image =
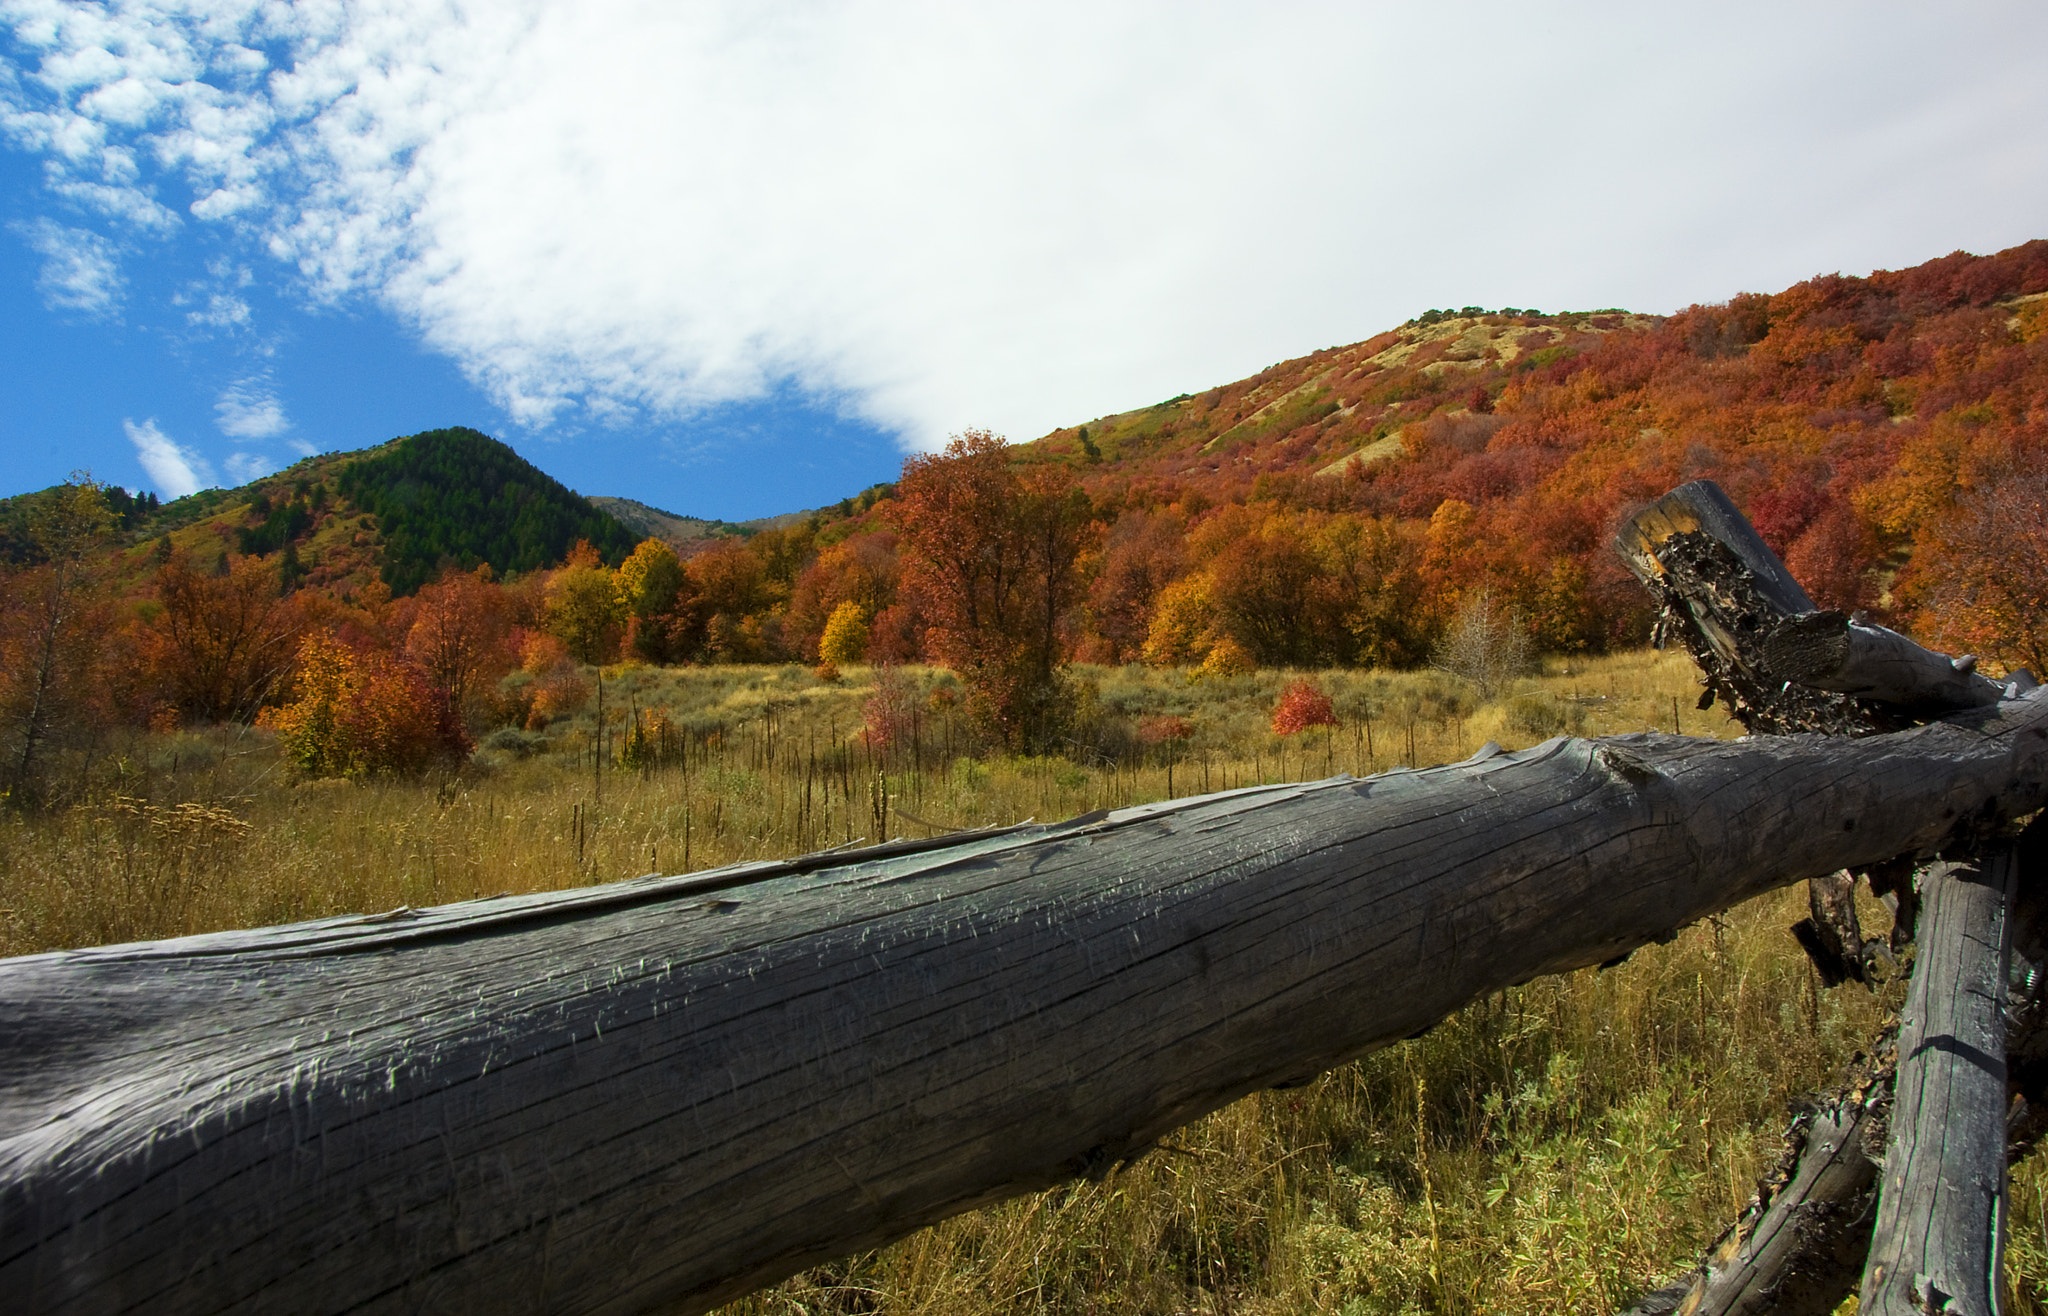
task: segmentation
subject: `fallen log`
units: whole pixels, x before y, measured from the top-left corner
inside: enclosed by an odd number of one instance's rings
[[[1932,1309],[1972,1282],[1974,1296],[1956,1299],[1956,1310],[1983,1310],[1997,1274],[1995,1229],[1986,1235],[1983,1185],[2002,1182],[2006,1142],[2038,1136],[2042,1123],[2022,1100],[2007,1128],[2002,1040],[1979,1057],[1999,1075],[1958,1071],[1948,1048],[1915,1047],[1906,1080],[1940,1098],[1902,1100],[1888,1161],[1895,1179],[1911,1159],[1911,1191],[1893,1185],[1875,1248],[1868,1237],[1876,1170],[1839,1097],[1819,1104],[1836,1116],[1795,1127],[1789,1160],[1690,1281],[1652,1295],[1651,1306],[1693,1314],[1766,1310],[1829,1311],[1851,1288],[1868,1252],[1865,1310]],[[1974,659],[1935,654],[1897,633],[1839,612],[1820,612],[1718,487],[1703,481],[1680,487],[1626,522],[1615,540],[1620,554],[1660,605],[1658,637],[1681,639],[1699,664],[1709,692],[1701,707],[1718,697],[1753,731],[1866,735],[2023,695],[2036,685],[2028,672],[1997,683],[1976,672]],[[1873,888],[1895,911],[1892,945],[1862,939],[1854,911],[1852,873],[1809,882],[1810,916],[1791,929],[1827,986],[1859,978],[1911,938],[1921,899],[1904,856],[1869,870]],[[1999,1010],[1950,997],[1963,979],[1995,995],[2004,983],[2005,951],[1958,932],[1955,886],[1944,867],[1925,875],[1929,887],[1949,892],[1941,951],[1915,972],[1909,1031],[1960,1012],[1977,1031],[2000,1029]],[[1948,1095],[1971,1108],[1972,1133],[1962,1137]],[[1853,1116],[1862,1127],[1890,1094],[1874,1094]],[[1907,1260],[1919,1263],[1902,1284],[1882,1284]],[[2030,1014],[2023,1037],[2036,1047]],[[1939,1077],[1925,1075],[1932,1056]]]
[[[2010,845],[1995,848],[1981,861],[1933,866],[1923,875],[1920,935],[1908,1002],[1901,1014],[1894,1109],[1878,1211],[1860,1291],[1859,1311],[1885,1316],[1940,1312],[1964,1316],[1990,1316],[1997,1311],[2004,1220],[2008,1099],[2004,1008],[2011,943],[2010,909],[2017,887],[2017,854]]]
[[[2048,803],[2048,697],[2028,697],[1886,737],[1701,741],[1656,735],[1561,741],[1427,771],[1241,791],[1016,829],[584,890],[0,961],[0,1288],[20,1311],[574,1311],[702,1310],[826,1258],[893,1239],[960,1210],[1140,1156],[1163,1133],[1253,1090],[1299,1079],[1429,1026],[1475,997],[1536,976],[1613,960],[1762,890],[1903,854],[1925,854]]]

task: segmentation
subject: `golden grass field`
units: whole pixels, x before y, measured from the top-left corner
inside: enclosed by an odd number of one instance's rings
[[[1903,986],[1821,988],[1786,928],[1805,912],[1797,888],[1741,906],[1615,968],[1541,980],[1477,1002],[1435,1030],[1293,1089],[1255,1094],[1183,1130],[1158,1151],[1099,1183],[1074,1183],[959,1217],[885,1249],[820,1268],[730,1307],[744,1314],[1237,1313],[1614,1312],[1687,1267],[1746,1202],[1800,1094],[1823,1087],[1881,1027]],[[832,684],[799,667],[620,668],[604,679],[606,765],[597,777],[595,704],[538,732],[493,732],[464,772],[423,781],[295,782],[265,733],[228,728],[135,739],[101,759],[87,803],[51,815],[0,820],[0,952],[8,955],[595,883],[941,829],[1064,817],[1094,809],[1244,784],[1455,761],[1492,739],[1512,749],[1555,735],[1660,730],[1726,737],[1740,732],[1719,710],[1696,712],[1694,671],[1682,655],[1642,653],[1551,666],[1491,703],[1444,673],[1310,673],[1335,701],[1340,726],[1280,739],[1267,725],[1286,672],[1206,679],[1136,668],[1076,669],[1076,741],[1060,756],[973,755],[965,722],[943,708],[949,675],[904,669],[908,730],[882,752],[860,736],[877,673],[853,667]],[[2035,1160],[2014,1168],[2007,1311],[2048,1311],[2047,1178]],[[619,763],[627,731],[654,727],[669,725],[666,762]],[[1165,716],[1187,718],[1192,738],[1144,745],[1136,729]]]

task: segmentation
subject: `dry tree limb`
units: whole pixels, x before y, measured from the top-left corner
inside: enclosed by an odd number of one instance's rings
[[[1858,1057],[1846,1082],[1795,1118],[1778,1165],[1765,1177],[1741,1218],[1721,1237],[1692,1276],[1654,1294],[1627,1316],[1827,1316],[1853,1288],[1865,1262],[1877,1193],[1877,1166],[1890,1100],[1894,1051],[1887,1036],[1872,1057]]]
[[[1795,1119],[1777,1169],[1765,1176],[1743,1217],[1726,1232],[1692,1275],[1647,1297],[1629,1316],[1731,1316],[1735,1313],[1827,1313],[1856,1289],[1869,1252],[1897,1064],[1896,1026],[1851,1064],[1849,1078]],[[2012,903],[2013,955],[2027,965],[2008,1010],[2006,1044],[2012,1103],[2004,1128],[2007,1164],[2029,1155],[2048,1128],[2048,978],[2038,966],[2048,965],[2048,857],[2048,814],[2038,815],[2015,844],[2019,854],[2019,897]],[[1910,874],[1900,884],[1913,888]]]
[[[1661,606],[1659,636],[1680,638],[1701,666],[1710,700],[1719,696],[1752,731],[1869,735],[1963,708],[1986,706],[2025,694],[2035,684],[2025,672],[2003,686],[1974,672],[1974,661],[1932,653],[1895,632],[1818,609],[1718,487],[1698,481],[1681,487],[1630,520],[1616,539],[1617,550]],[[1875,1165],[1867,1148],[1870,1100],[1845,1106],[1838,1096],[1794,1128],[1783,1175],[1764,1184],[1747,1214],[1689,1283],[1656,1295],[1655,1308],[1699,1312],[1830,1309],[1852,1288],[1869,1240],[1864,1232],[1873,1202]],[[1919,904],[1908,856],[1871,870],[1873,891],[1886,896],[1896,915],[1892,946],[1863,940],[1853,904],[1854,876],[1847,872],[1809,881],[1810,916],[1792,929],[1827,986],[1852,978],[1868,982],[1870,965],[1910,938]],[[2015,1121],[2014,1137],[2031,1136],[2048,1118]],[[1974,972],[1983,978],[1995,972],[1980,953]]]
[[[1869,983],[1873,959],[1890,958],[1883,942],[1864,940],[1854,901],[1855,876],[1846,870],[1808,881],[1809,917],[1794,924],[1790,930],[1816,968],[1824,986],[1832,987],[1849,980]]]
[[[1628,520],[1616,536],[1615,549],[1660,607],[1656,643],[1676,639],[1684,644],[1701,670],[1707,692],[1702,709],[1716,697],[1753,733],[1821,732],[1857,736],[1912,724],[1875,705],[1838,693],[1797,686],[1771,670],[1764,648],[1765,639],[1792,618],[1816,611],[1815,604],[1718,486],[1705,480],[1682,485]]]
[[[1956,709],[1989,705],[2009,695],[2008,687],[1977,672],[1974,656],[1950,657],[1927,649],[1896,631],[1855,620],[1839,611],[1818,611],[1792,616],[1763,637],[1762,655],[1769,672],[1794,683],[1888,704],[1908,712],[1932,716]]]

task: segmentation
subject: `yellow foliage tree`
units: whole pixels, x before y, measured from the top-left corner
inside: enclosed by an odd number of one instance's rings
[[[1142,655],[1147,663],[1157,666],[1178,666],[1202,663],[1216,642],[1214,609],[1210,581],[1206,573],[1196,573],[1169,584],[1157,596]]]
[[[322,635],[309,636],[300,647],[295,682],[296,698],[281,707],[262,710],[257,723],[276,731],[291,761],[303,774],[316,777],[347,774],[353,756],[343,728],[343,711],[360,701],[363,681],[353,654],[345,647]]]
[[[276,731],[289,758],[303,775],[318,777],[421,772],[436,761],[459,761],[473,748],[445,693],[434,689],[418,666],[389,658],[360,656],[324,634],[308,636],[299,648],[292,701],[259,714],[258,724]]]
[[[685,579],[682,566],[673,549],[661,539],[650,538],[642,541],[620,567],[616,577],[616,592],[620,609],[628,616],[644,617],[668,611]]]
[[[854,600],[840,602],[830,616],[820,639],[820,660],[827,664],[858,663],[864,658],[869,634],[869,620],[866,609]]]
[[[562,640],[572,656],[582,663],[597,664],[607,661],[615,652],[623,611],[613,573],[599,564],[573,563],[556,571],[545,586],[544,623],[548,631]]]

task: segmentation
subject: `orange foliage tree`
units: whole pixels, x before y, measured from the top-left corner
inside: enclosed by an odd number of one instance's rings
[[[100,486],[86,477],[78,477],[37,497],[30,508],[28,535],[42,561],[0,576],[0,788],[0,796],[12,807],[37,806],[44,798],[43,764],[53,740],[88,732],[104,711],[94,706],[104,685],[101,659],[111,614],[100,556],[112,519]]]
[[[474,703],[487,686],[511,668],[513,656],[507,644],[510,624],[502,593],[489,582],[487,565],[472,573],[453,571],[419,591],[413,620],[405,638],[405,650],[459,714]]]
[[[160,606],[153,633],[157,670],[171,700],[187,715],[209,722],[248,721],[290,669],[303,628],[303,613],[297,595],[281,599],[276,574],[254,558],[230,559],[225,575],[197,573],[181,560],[168,561],[156,572],[155,593]]]
[[[258,723],[276,731],[292,763],[305,775],[319,777],[418,773],[438,762],[459,762],[473,747],[444,692],[436,690],[419,666],[385,655],[356,653],[325,635],[308,636],[299,647],[291,697],[279,706],[263,710]]]
[[[1093,527],[1088,499],[1062,467],[1014,468],[1005,441],[986,431],[971,430],[954,438],[943,453],[907,458],[890,511],[903,542],[903,584],[925,616],[927,648],[966,682],[975,712],[1009,744],[1042,744],[1058,729],[1058,673],[1065,661],[1064,632],[1081,594],[1080,560],[1091,542]]]

